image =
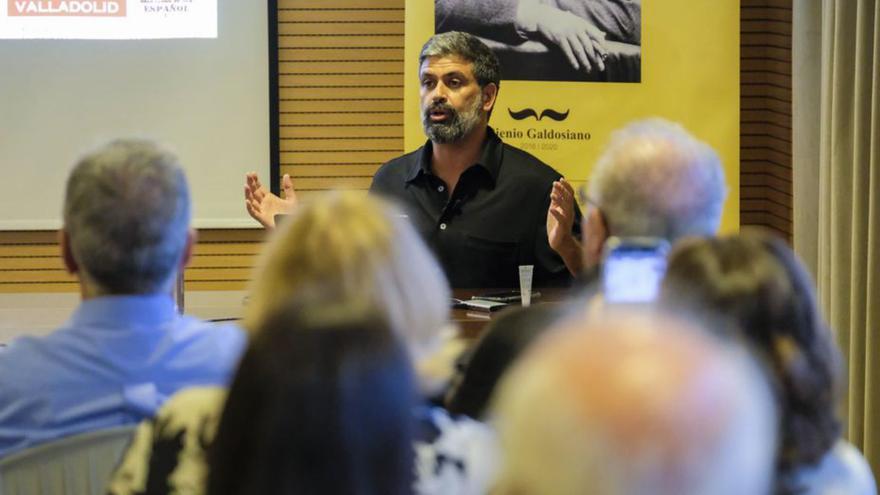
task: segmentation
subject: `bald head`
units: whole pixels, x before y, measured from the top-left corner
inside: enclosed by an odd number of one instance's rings
[[[687,235],[714,235],[719,226],[726,192],[724,174],[718,154],[708,145],[698,140],[679,125],[660,119],[650,119],[633,123],[613,135],[612,140],[595,166],[589,182],[589,193],[592,200],[601,207],[610,236],[656,236],[672,241]]]
[[[686,322],[651,315],[609,315],[552,335],[539,344],[505,379],[496,406],[505,459],[500,486],[502,493],[562,495],[587,494],[767,494],[773,466],[775,429],[775,417],[767,386],[744,354],[733,348],[726,348]]]

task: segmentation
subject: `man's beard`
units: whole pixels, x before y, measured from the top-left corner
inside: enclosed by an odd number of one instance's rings
[[[459,141],[479,125],[482,117],[482,95],[475,98],[471,106],[460,112],[454,109],[448,102],[440,103],[434,103],[423,109],[422,114],[422,121],[425,134],[433,142],[440,144],[446,144]],[[434,110],[443,110],[447,115],[446,120],[441,122],[432,122],[429,114]]]

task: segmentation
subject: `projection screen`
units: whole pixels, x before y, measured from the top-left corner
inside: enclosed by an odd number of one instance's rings
[[[187,171],[193,198],[194,226],[201,228],[255,227],[243,208],[242,187],[246,171],[257,170],[268,184],[273,164],[277,166],[275,111],[274,0],[0,0],[0,172],[0,230],[54,229],[59,228],[65,178],[81,154],[116,138],[134,137],[154,139],[177,154]]]

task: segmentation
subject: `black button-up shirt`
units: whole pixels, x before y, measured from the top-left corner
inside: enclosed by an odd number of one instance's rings
[[[479,161],[463,172],[451,196],[446,183],[431,172],[432,142],[428,142],[417,150],[384,164],[374,176],[370,191],[392,199],[403,206],[414,225],[437,256],[453,288],[519,288],[519,265],[534,265],[533,287],[570,285],[571,277],[562,260],[548,244],[546,221],[552,183],[562,177],[556,171],[525,151],[506,144],[489,128]],[[575,231],[579,236],[579,221],[575,221]]]

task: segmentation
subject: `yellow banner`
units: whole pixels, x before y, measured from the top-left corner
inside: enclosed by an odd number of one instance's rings
[[[476,24],[482,17],[496,24],[506,13],[466,17],[492,4],[518,5],[516,0],[482,2],[478,0],[406,0],[405,91],[405,147],[409,152],[425,143],[419,113],[418,53],[437,27],[442,30],[461,29],[481,35],[502,59],[502,83],[490,124],[505,141],[539,157],[577,185],[584,183],[612,132],[633,120],[657,116],[678,122],[718,151],[724,164],[729,191],[722,221],[722,231],[736,231],[739,223],[739,2],[730,0],[642,0],[637,26],[626,33],[632,22],[619,29],[602,23],[610,15],[620,21],[620,12],[598,12],[591,17],[581,12],[590,2],[625,5],[640,4],[632,0],[541,0],[544,6],[552,4],[567,12],[560,14],[544,9],[541,14],[521,16],[525,22],[514,30]],[[556,27],[578,15],[602,27],[608,49],[605,72],[575,70],[561,48],[550,41],[553,34],[536,33],[534,37],[523,31],[535,31],[535,18],[554,21]],[[451,22],[450,16],[465,17],[464,22]],[[435,26],[435,2],[438,10],[439,26]],[[603,83],[589,79],[612,80]]]

